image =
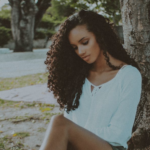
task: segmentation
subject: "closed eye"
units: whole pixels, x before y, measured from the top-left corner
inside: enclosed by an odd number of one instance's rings
[[[88,44],[88,41],[85,42],[81,44],[86,45]],[[74,47],[72,48],[75,50],[78,48]]]
[[[87,45],[88,43],[88,41],[87,41],[83,43],[83,45]]]

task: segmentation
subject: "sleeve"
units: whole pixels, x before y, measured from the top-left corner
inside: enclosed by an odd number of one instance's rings
[[[110,121],[108,126],[97,130],[99,136],[110,143],[120,144],[126,142],[124,141],[128,141],[131,137],[132,132],[132,128],[134,123],[137,107],[140,100],[141,95],[142,79],[140,72],[135,68],[133,68],[123,76],[121,83],[121,100],[119,105],[117,109],[113,115]]]

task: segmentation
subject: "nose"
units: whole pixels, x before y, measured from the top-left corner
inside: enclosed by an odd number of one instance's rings
[[[86,53],[84,52],[86,52],[84,47],[83,46],[79,46],[78,51],[79,55],[82,56]]]

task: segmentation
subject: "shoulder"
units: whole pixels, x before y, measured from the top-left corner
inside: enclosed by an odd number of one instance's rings
[[[135,86],[133,87],[140,86],[141,88],[142,82],[142,77],[140,72],[136,67],[129,65],[128,65],[123,68],[122,69],[120,75],[120,81],[122,89],[124,87]]]
[[[135,67],[131,65],[126,65],[128,66],[123,67],[121,71],[121,78],[128,80],[135,78],[136,79],[141,79],[142,77],[140,71]]]

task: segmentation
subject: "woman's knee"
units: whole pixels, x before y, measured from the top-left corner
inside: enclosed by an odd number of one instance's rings
[[[66,122],[66,119],[63,115],[63,114],[59,115],[56,115],[52,116],[51,121],[54,126],[65,126]]]

